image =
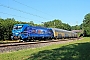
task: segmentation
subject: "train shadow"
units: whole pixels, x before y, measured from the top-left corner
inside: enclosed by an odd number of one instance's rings
[[[67,45],[68,46],[63,46],[60,48],[49,50],[40,51],[40,52],[32,54],[31,56],[30,54],[30,57],[24,60],[90,60],[90,43],[88,42],[84,43],[78,43]]]

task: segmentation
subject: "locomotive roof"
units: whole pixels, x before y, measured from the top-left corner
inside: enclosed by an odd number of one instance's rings
[[[38,26],[31,26],[33,27],[41,29],[47,29],[49,28]]]
[[[17,25],[30,25],[28,24],[14,24]]]
[[[14,24],[17,25],[24,25],[35,28],[44,29],[50,29],[50,28],[38,26],[32,26],[28,24]]]

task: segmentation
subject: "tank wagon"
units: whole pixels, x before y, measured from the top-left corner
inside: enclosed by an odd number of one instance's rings
[[[17,24],[15,25],[14,26],[12,32],[12,33],[11,39],[13,40],[18,39],[26,41],[26,40],[30,40],[34,39],[35,40],[48,39],[53,39],[56,38],[54,39],[59,38],[76,38],[77,36],[77,34],[73,32],[61,29],[53,28],[48,28],[36,26],[32,26],[27,24]]]

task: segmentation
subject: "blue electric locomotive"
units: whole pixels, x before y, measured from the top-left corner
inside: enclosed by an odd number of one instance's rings
[[[44,39],[53,38],[53,33],[52,29],[48,28],[35,26],[31,26],[27,24],[18,24],[14,25],[12,32],[12,34],[11,38],[14,39],[26,40],[39,39],[37,40],[41,39]]]

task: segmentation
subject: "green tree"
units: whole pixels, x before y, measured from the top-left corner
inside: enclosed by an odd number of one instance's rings
[[[67,30],[71,30],[71,26],[69,24],[63,23],[63,29]]]
[[[89,13],[85,15],[83,22],[83,27],[85,35],[86,36],[90,36],[90,13]]]
[[[81,30],[82,29],[82,25],[74,25],[76,26],[72,26],[71,29],[74,30]]]
[[[44,25],[45,27],[58,28],[60,29],[71,30],[71,26],[68,24],[62,23],[62,21],[58,19],[54,19],[56,20],[45,22]]]
[[[29,24],[33,26],[34,26],[34,22],[32,21],[30,21]]]
[[[49,27],[56,28],[61,27],[59,26],[63,24],[62,23],[61,20],[55,19],[56,20],[45,22],[44,25],[45,27]]]
[[[0,39],[1,41],[3,37],[4,39],[3,34],[3,28],[2,24],[3,20],[4,19],[0,18]]]

